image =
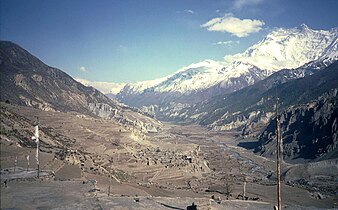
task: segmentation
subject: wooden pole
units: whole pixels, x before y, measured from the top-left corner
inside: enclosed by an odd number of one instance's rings
[[[243,200],[245,200],[246,192],[246,178],[244,179],[243,190]]]
[[[15,158],[14,170],[14,174],[15,173],[17,166],[17,155]]]
[[[280,129],[278,111],[278,103],[279,99],[277,93],[277,85],[276,88],[276,129],[277,147],[277,168],[277,196],[278,210],[282,210],[281,195],[281,180],[280,175],[281,171],[280,160],[280,147],[281,149],[280,143],[281,145],[280,136]]]
[[[111,182],[111,165],[109,168],[109,183],[108,194],[108,198],[110,196]]]
[[[29,155],[26,156],[27,164],[27,172],[29,169]]]

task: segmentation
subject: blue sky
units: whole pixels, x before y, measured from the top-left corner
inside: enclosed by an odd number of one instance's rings
[[[304,23],[314,29],[329,29],[337,26],[338,14],[338,0],[332,0],[203,0],[112,0],[108,1],[82,0],[29,0],[1,0],[1,9],[0,18],[1,27],[0,36],[1,40],[10,40],[20,45],[49,65],[59,68],[74,77],[95,81],[116,82],[132,82],[158,78],[172,73],[183,66],[206,59],[222,60],[225,55],[241,52],[251,45],[260,40],[275,27],[294,27]],[[235,28],[231,25],[242,26]],[[230,27],[224,23],[231,23]]]

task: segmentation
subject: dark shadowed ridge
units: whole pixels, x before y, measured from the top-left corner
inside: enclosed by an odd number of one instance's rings
[[[323,94],[338,86],[338,62],[336,62],[321,70],[308,69],[312,74],[302,78],[294,79],[294,75],[296,71],[300,71],[299,69],[291,70],[282,70],[255,84],[233,93],[215,97],[210,100],[201,103],[195,106],[199,112],[207,112],[211,113],[200,120],[200,124],[207,125],[219,119],[227,112],[233,113],[239,111],[241,115],[246,115],[253,111],[259,111],[264,112],[273,111],[275,94],[275,82],[278,81],[283,84],[278,85],[278,91],[282,109],[292,105],[304,103],[314,100]],[[230,122],[233,119],[229,119]]]

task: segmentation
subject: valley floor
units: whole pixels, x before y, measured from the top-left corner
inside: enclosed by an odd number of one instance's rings
[[[196,125],[176,125],[164,123],[161,132],[144,134],[132,128],[107,120],[92,118],[69,113],[46,112],[29,108],[2,104],[1,152],[1,209],[185,209],[194,202],[201,209],[272,209],[276,202],[276,183],[274,179],[275,161],[254,154],[252,151],[236,146],[242,141],[250,144],[250,140],[239,137],[236,133],[214,132]],[[338,198],[330,191],[315,190],[308,185],[284,181],[282,187],[283,205],[290,209],[298,209],[337,208]],[[34,144],[20,140],[20,138],[29,138],[34,128],[30,128],[35,116],[39,116],[41,128],[42,144],[40,156],[40,167],[42,171],[40,179],[34,177],[36,166],[34,158],[35,154]],[[338,184],[330,179],[327,187],[337,191]],[[246,183],[246,199],[242,200],[244,180]],[[26,158],[27,154],[31,157],[28,172]],[[297,165],[283,164],[284,170]],[[17,159],[17,166],[14,173],[14,160]]]

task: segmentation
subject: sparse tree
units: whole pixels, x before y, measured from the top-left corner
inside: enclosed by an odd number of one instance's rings
[[[225,185],[225,189],[224,193],[227,198],[227,200],[229,200],[229,196],[230,198],[232,191],[233,193],[233,189],[232,186],[230,182],[227,182]]]
[[[233,187],[232,185],[233,181],[229,175],[225,175],[222,179],[221,177],[221,180],[224,180],[225,185],[224,192],[225,197],[226,195],[227,201],[231,195],[233,191]]]

